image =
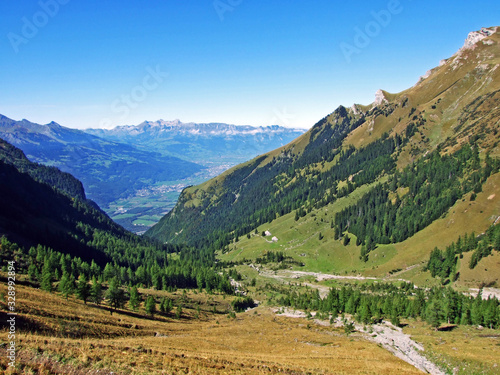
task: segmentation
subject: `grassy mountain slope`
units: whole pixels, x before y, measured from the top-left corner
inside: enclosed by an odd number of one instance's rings
[[[144,308],[134,312],[121,308],[111,316],[105,306],[86,304],[73,298],[68,299],[21,285],[16,285],[19,310],[17,321],[17,370],[9,370],[5,346],[0,349],[0,371],[7,373],[86,374],[106,373],[129,374],[173,374],[182,373],[205,374],[260,374],[347,373],[420,374],[420,371],[374,343],[364,340],[361,333],[347,337],[341,328],[324,327],[307,320],[277,316],[266,307],[240,314],[234,319],[226,318],[230,305],[229,300],[217,295],[146,290],[140,292],[158,298],[167,297],[184,306],[181,319],[172,314],[157,314],[153,317],[146,315]],[[482,344],[476,355],[482,359],[490,347],[485,339],[476,338],[478,334],[471,336]],[[2,329],[0,338],[7,343],[8,332]],[[7,287],[2,283],[0,293],[7,293]],[[0,300],[0,310],[6,309],[6,303]],[[0,317],[8,319],[1,310]]]
[[[371,106],[340,107],[315,125],[310,131],[288,145],[243,164],[201,185],[184,189],[176,207],[146,234],[162,241],[194,244],[220,249],[229,254],[227,259],[261,256],[265,250],[287,250],[297,261],[303,261],[309,269],[332,272],[364,272],[368,274],[385,274],[423,263],[434,246],[445,246],[466,232],[482,233],[495,222],[498,214],[497,192],[498,172],[482,177],[486,152],[494,159],[500,155],[498,130],[500,87],[500,34],[494,28],[481,31],[490,35],[463,49],[431,71],[413,87],[399,94],[378,93],[378,100]],[[358,244],[347,220],[341,230],[351,236],[351,242],[345,247],[335,239],[333,227],[339,226],[337,213],[357,202],[376,185],[387,182],[393,183],[394,191],[387,189],[388,199],[404,214],[405,208],[401,202],[412,202],[415,196],[419,208],[443,206],[443,213],[406,234],[389,238],[377,243],[364,261],[359,259],[360,249],[371,234],[363,234],[362,243]],[[443,178],[441,183],[449,187],[452,199],[445,198],[445,192],[434,192],[437,204],[433,204],[427,191],[424,183],[415,192],[416,184],[396,180],[404,168],[422,159],[421,170],[431,163],[440,163],[438,169],[457,155],[457,151],[470,155],[458,162],[459,169],[450,171],[451,185]],[[277,233],[279,241],[271,244],[259,234],[268,228]],[[427,183],[435,184],[436,173],[428,171]],[[463,150],[471,144],[472,152]],[[411,180],[411,170],[405,174]],[[309,243],[301,249],[301,243]],[[471,202],[471,193],[476,200]]]

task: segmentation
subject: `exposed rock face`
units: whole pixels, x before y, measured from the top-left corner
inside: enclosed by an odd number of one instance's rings
[[[481,28],[481,30],[477,31],[470,32],[467,37],[463,46],[450,58],[441,60],[439,64],[439,68],[445,65],[449,62],[451,62],[453,68],[456,69],[461,65],[463,57],[464,52],[468,50],[474,50],[479,42],[482,41],[483,44],[488,45],[493,45],[495,42],[489,39],[484,40],[497,32],[499,27],[492,27],[488,28]],[[416,86],[426,79],[434,72],[436,68],[435,68],[425,72],[427,73],[420,77],[418,81],[414,87]]]
[[[353,104],[351,107],[351,109],[354,115],[358,115],[363,112],[362,111],[357,104]]]
[[[385,96],[384,92],[380,89],[375,93],[375,99],[374,106],[376,106],[380,105],[384,103],[388,103],[388,101]]]
[[[467,38],[463,46],[460,50],[461,51],[469,49],[473,49],[478,42],[492,35],[497,32],[498,27],[493,27],[491,28],[482,28],[481,30],[472,32],[469,33]]]

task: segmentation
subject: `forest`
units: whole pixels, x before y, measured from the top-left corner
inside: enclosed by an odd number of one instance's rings
[[[451,155],[441,155],[439,149],[433,152],[407,167],[401,172],[397,171],[392,175],[387,183],[378,185],[360,199],[357,203],[346,208],[337,214],[335,218],[336,232],[341,233],[347,231],[357,236],[358,245],[362,243],[361,258],[366,261],[370,252],[379,244],[397,243],[405,240],[446,213],[449,208],[459,199],[465,195],[472,192],[469,199],[474,200],[476,194],[482,191],[482,185],[492,173],[497,173],[500,167],[500,161],[487,156],[483,167],[480,162],[478,147],[467,144]]]

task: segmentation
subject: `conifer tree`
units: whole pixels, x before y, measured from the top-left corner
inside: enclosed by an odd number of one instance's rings
[[[129,301],[129,305],[131,309],[132,310],[136,312],[140,304],[140,295],[136,286],[135,286],[131,288],[130,288],[129,292],[130,296]]]
[[[126,301],[126,298],[124,290],[120,288],[118,281],[118,280],[115,276],[111,281],[109,285],[109,287],[106,294],[106,298],[107,298],[111,307],[116,311],[117,307],[118,308],[124,307],[123,306]]]
[[[344,236],[343,241],[343,245],[346,246],[350,243],[350,238],[348,234],[346,233]]]
[[[41,282],[41,289],[50,292],[53,290],[53,284],[52,286],[53,276],[48,257],[45,257],[45,260],[44,265],[42,269]]]
[[[340,230],[338,226],[335,226],[334,233],[334,239],[337,240],[340,238]]]
[[[82,273],[79,278],[77,285],[77,294],[78,298],[82,299],[86,305],[88,299],[91,295],[91,287],[89,284],[87,277],[84,272]]]
[[[181,318],[182,314],[182,306],[179,304],[177,307],[175,314],[176,318],[179,319]]]
[[[156,312],[156,304],[155,300],[153,296],[148,296],[145,303],[145,309],[147,314],[153,316]]]
[[[496,324],[496,302],[493,300],[488,300],[483,310],[484,320],[484,324],[491,329],[493,329]]]
[[[91,298],[92,302],[93,302],[98,305],[101,303],[102,299],[102,284],[97,280],[95,276],[94,276],[92,280],[91,291],[90,289]]]
[[[173,301],[169,298],[167,297],[163,297],[160,304],[160,312],[168,314],[172,310],[173,306]]]
[[[59,291],[67,300],[69,296],[73,294],[75,289],[74,282],[74,278],[72,274],[70,275],[66,272],[64,272],[62,277],[59,283],[58,288]]]
[[[40,278],[40,274],[38,269],[36,265],[33,263],[31,263],[28,268],[28,275],[31,281],[35,281]]]
[[[440,303],[436,300],[432,300],[431,302],[427,304],[425,312],[425,318],[428,323],[433,327],[437,329],[441,323],[442,319],[442,311]]]

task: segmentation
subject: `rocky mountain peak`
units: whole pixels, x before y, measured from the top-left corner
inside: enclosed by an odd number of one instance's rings
[[[375,99],[374,106],[376,106],[380,105],[384,103],[388,103],[388,101],[383,90],[379,89],[375,94]]]
[[[498,29],[498,27],[491,27],[489,28],[481,28],[481,30],[477,31],[470,32],[463,46],[460,50],[461,51],[462,51],[475,48],[476,44],[480,41],[496,33]]]

